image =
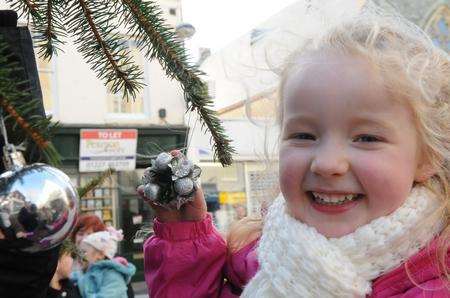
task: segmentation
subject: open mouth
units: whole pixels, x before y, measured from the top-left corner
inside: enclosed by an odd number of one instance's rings
[[[331,194],[308,191],[307,194],[310,199],[315,203],[322,205],[331,206],[338,206],[342,205],[362,199],[365,196],[362,194]]]

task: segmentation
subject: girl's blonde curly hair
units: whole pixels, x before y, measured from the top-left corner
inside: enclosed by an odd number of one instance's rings
[[[450,203],[450,58],[448,54],[434,45],[430,38],[418,27],[393,12],[388,12],[368,3],[358,14],[349,17],[331,28],[319,37],[310,39],[304,42],[295,53],[288,58],[283,72],[279,90],[279,98],[282,103],[284,85],[288,77],[294,72],[301,70],[303,65],[299,65],[299,58],[309,54],[328,51],[361,57],[369,61],[382,78],[386,89],[394,100],[398,100],[410,107],[413,112],[415,124],[424,159],[430,166],[430,177],[424,182],[420,182],[428,187],[444,201],[445,209],[440,215],[444,214],[446,222],[445,228],[440,238],[440,254],[442,267],[447,271],[445,260],[449,246],[450,232],[449,223]],[[254,233],[261,230],[252,222],[252,229],[247,231],[242,227],[232,230],[229,238],[231,247],[235,248],[242,245],[233,245],[247,233],[252,234],[255,239]],[[279,107],[278,124],[282,124],[283,116],[282,109]],[[239,234],[232,235],[233,231]]]

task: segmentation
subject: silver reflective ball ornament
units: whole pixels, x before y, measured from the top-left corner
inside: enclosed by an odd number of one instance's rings
[[[22,241],[26,238],[28,245],[20,249],[27,252],[36,252],[50,249],[61,243],[71,232],[76,222],[78,195],[68,176],[60,170],[45,164],[33,164],[28,166],[16,167],[0,175],[0,224],[2,228],[12,232],[17,239],[8,241]]]

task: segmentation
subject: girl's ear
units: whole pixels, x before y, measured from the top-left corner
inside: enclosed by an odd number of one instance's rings
[[[426,162],[427,163],[422,163],[422,164],[418,166],[415,175],[415,182],[420,182],[418,183],[424,182],[433,176],[437,173],[437,170],[430,163]]]

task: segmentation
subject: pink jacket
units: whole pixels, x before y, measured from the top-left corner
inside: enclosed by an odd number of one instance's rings
[[[257,240],[250,243],[235,254],[227,255],[226,243],[213,226],[209,215],[203,221],[195,222],[162,223],[156,220],[154,225],[155,235],[147,240],[144,246],[145,277],[150,296],[155,298],[170,297],[180,298],[187,297],[238,297],[246,284],[255,274],[258,269],[256,250]],[[371,297],[375,298],[388,297],[398,297],[409,298],[416,297],[437,298],[450,297],[450,292],[439,273],[436,261],[436,243],[434,242],[407,261],[408,266],[402,265],[373,281],[373,291]],[[448,265],[450,269],[450,258],[447,258]],[[446,256],[450,257],[450,250]]]

